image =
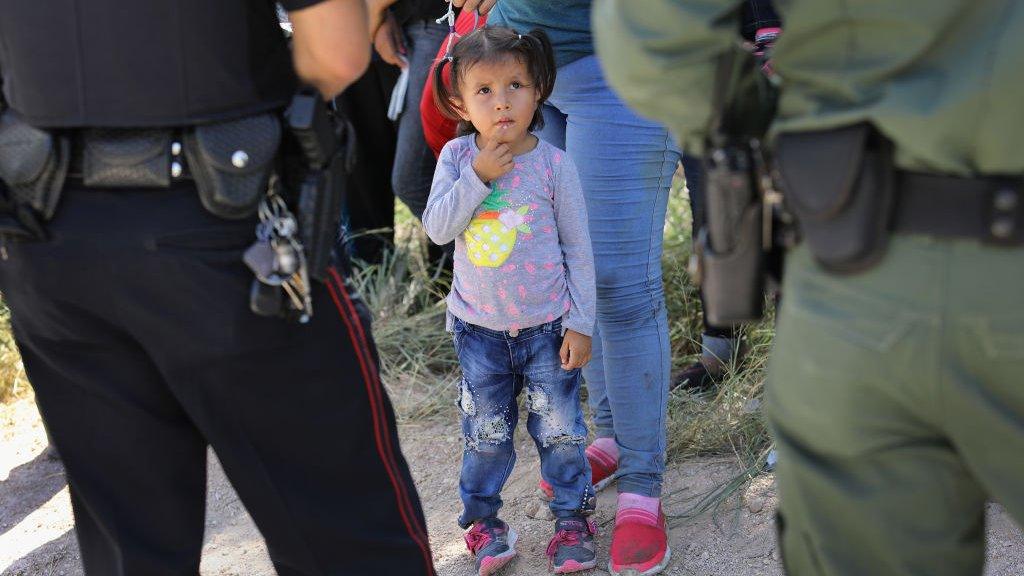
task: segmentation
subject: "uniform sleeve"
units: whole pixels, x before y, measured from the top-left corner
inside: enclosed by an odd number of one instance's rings
[[[688,151],[699,153],[703,148],[704,137],[712,110],[711,105],[717,60],[739,41],[741,0],[647,0],[643,2],[632,0],[595,0],[592,16],[596,49],[609,82],[625,101],[641,113],[665,125]]]
[[[586,207],[577,171],[569,156],[560,152],[562,160],[556,170],[556,187],[554,191],[554,208],[557,231],[565,265],[567,282],[570,298],[570,307],[562,323],[563,327],[592,337],[595,323],[596,303],[595,270]]]
[[[475,171],[468,164],[463,168],[455,154],[459,140],[453,140],[443,148],[436,167],[433,181],[422,220],[426,233],[431,240],[439,245],[445,245],[452,241],[468,227],[476,210],[490,192],[488,186],[480,180]]]

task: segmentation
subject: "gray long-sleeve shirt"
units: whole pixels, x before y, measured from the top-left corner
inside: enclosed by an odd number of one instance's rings
[[[447,300],[449,313],[468,323],[502,331],[529,328],[561,318],[563,327],[592,336],[595,319],[596,295],[593,259],[585,205],[575,165],[563,151],[540,140],[534,150],[516,157],[514,169],[489,184],[482,182],[471,165],[479,150],[472,135],[451,140],[440,154],[429,199],[422,220],[428,235],[437,245],[455,241],[454,280]]]

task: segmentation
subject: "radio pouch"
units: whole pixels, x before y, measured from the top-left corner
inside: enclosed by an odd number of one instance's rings
[[[227,219],[242,219],[253,215],[266,192],[269,179],[274,169],[282,134],[280,120],[276,114],[267,113],[230,121],[197,126],[185,133],[184,150],[203,205],[212,214]]]
[[[786,204],[796,217],[803,237],[817,262],[826,270],[837,273],[854,273],[868,269],[884,255],[888,243],[889,227],[894,201],[894,178],[892,145],[869,124],[860,124],[824,131],[784,133],[777,137],[775,151]]]
[[[36,128],[23,121],[8,109],[0,115],[0,178],[7,186],[14,203],[32,208],[42,219],[47,220],[52,217],[59,201],[70,159],[70,141],[68,137]]]

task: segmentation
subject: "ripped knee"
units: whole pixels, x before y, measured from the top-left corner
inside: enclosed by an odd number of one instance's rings
[[[511,438],[511,430],[509,424],[502,415],[497,415],[478,422],[473,427],[473,432],[465,437],[466,449],[474,451],[480,451],[482,445],[487,445],[495,446],[508,442]]]
[[[583,446],[587,440],[584,436],[560,431],[553,431],[550,433],[542,433],[539,439],[543,447]]]

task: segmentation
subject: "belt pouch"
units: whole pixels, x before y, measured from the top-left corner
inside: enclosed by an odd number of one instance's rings
[[[716,327],[727,327],[738,323],[756,321],[762,317],[765,290],[764,255],[761,242],[762,234],[762,212],[760,203],[752,203],[744,211],[734,229],[734,244],[731,251],[718,253],[712,247],[706,227],[702,229],[697,238],[697,252],[699,261],[705,313],[709,325]]]
[[[797,218],[802,236],[816,261],[826,270],[837,273],[854,273],[869,269],[884,255],[888,242],[890,221],[893,208],[893,190],[892,145],[868,124],[860,124],[824,131],[784,133],[776,139],[776,157],[787,205]]]
[[[240,219],[252,216],[256,212],[260,199],[264,196],[281,141],[281,126],[277,115],[268,113],[225,122],[196,126],[185,134],[184,139],[186,157],[202,203],[210,213],[226,219]]]
[[[70,157],[70,141],[68,137],[54,134],[34,127],[23,121],[8,109],[0,115],[0,179],[8,186],[13,203],[29,206],[45,219],[51,218],[56,210],[67,173]]]
[[[171,159],[170,146],[173,135],[170,129],[87,129],[81,135],[83,161],[82,168],[83,183],[88,187],[109,188],[168,188],[171,181]]]

